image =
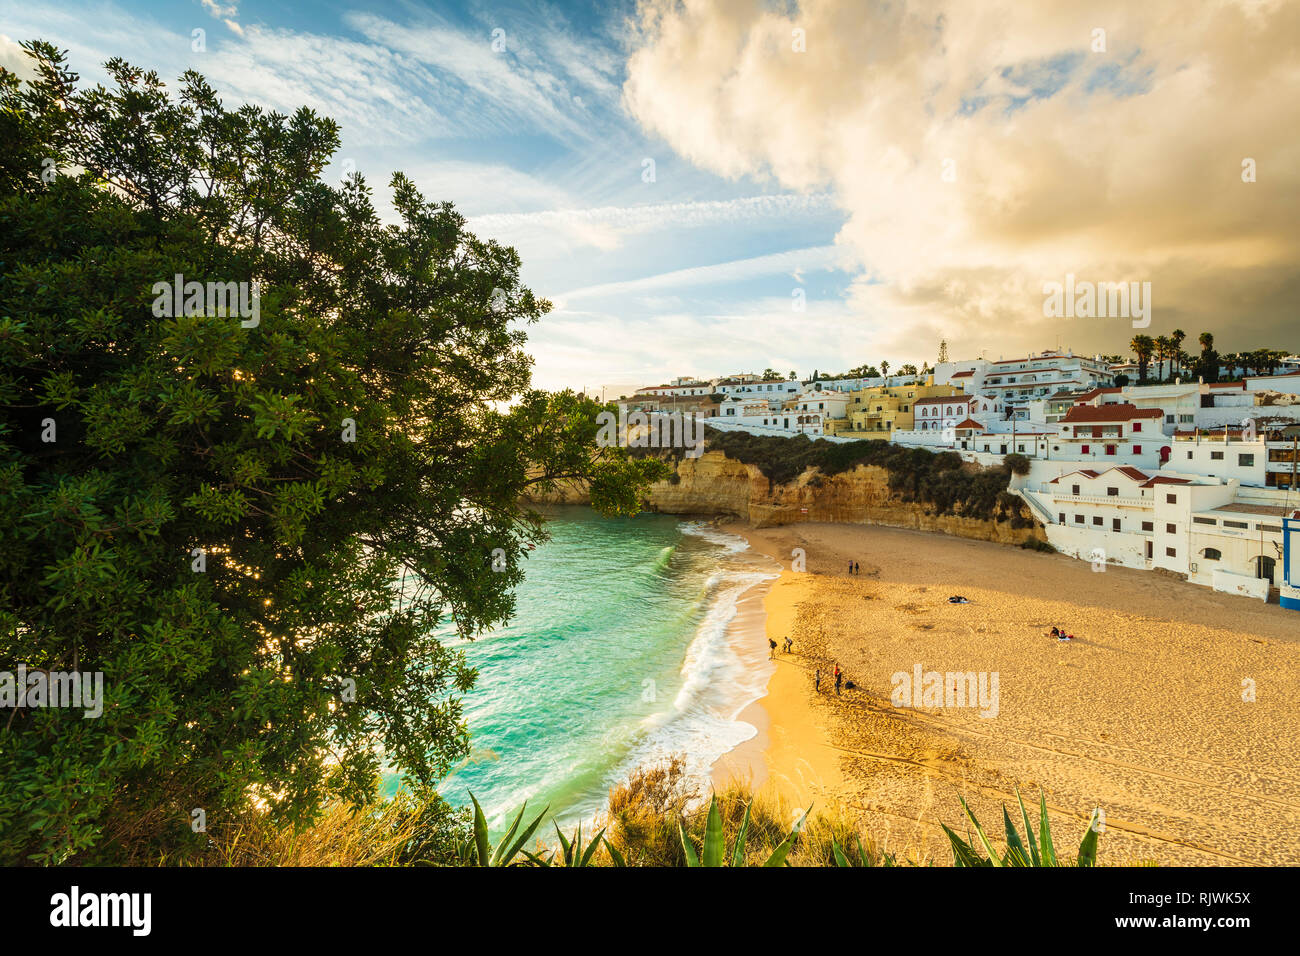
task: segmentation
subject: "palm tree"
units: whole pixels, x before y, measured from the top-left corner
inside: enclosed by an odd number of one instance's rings
[[[1179,364],[1179,371],[1182,372],[1182,363],[1183,353],[1181,351],[1181,346],[1186,337],[1186,333],[1180,329],[1176,329],[1170,334],[1169,338],[1174,350],[1174,355]]]
[[[1132,339],[1130,346],[1137,358],[1139,367],[1139,384],[1146,383],[1148,366],[1155,347],[1155,342],[1150,336],[1139,334]]]
[[[883,376],[886,380],[887,385],[888,372],[890,364],[887,360],[883,360],[880,364]]]
[[[1157,381],[1164,381],[1164,360],[1169,356],[1171,348],[1171,343],[1168,337],[1161,335],[1156,338],[1155,343],[1158,362],[1158,370]]]

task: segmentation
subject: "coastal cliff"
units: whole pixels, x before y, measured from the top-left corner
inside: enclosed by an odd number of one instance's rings
[[[808,468],[787,484],[770,482],[758,465],[741,463],[719,451],[706,451],[700,458],[678,458],[674,477],[652,485],[647,498],[647,510],[668,514],[700,514],[730,517],[750,523],[755,529],[805,522],[822,522],[875,525],[945,533],[961,537],[1016,545],[1028,538],[1046,540],[1041,527],[1031,521],[1028,512],[1021,509],[1019,522],[938,514],[927,503],[905,501],[890,490],[888,470],[875,465],[860,465],[838,474],[826,475],[816,468]],[[551,494],[538,495],[529,500],[539,503],[590,504],[585,486],[569,484]]]

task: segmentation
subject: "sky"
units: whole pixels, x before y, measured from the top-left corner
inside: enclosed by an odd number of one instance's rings
[[[529,333],[536,386],[605,389],[609,398],[679,376],[794,370],[802,377],[867,364],[935,363],[942,339],[951,358],[1008,358],[1057,346],[1091,354],[1124,353],[1135,334],[1211,333],[1220,351],[1300,346],[1300,3],[1275,0],[1147,0],[1135,3],[981,0],[626,2],[273,2],[269,0],[0,0],[0,66],[22,61],[14,41],[42,37],[65,49],[85,82],[103,81],[102,62],[117,55],[172,80],[191,67],[206,75],[230,107],[248,101],[287,112],[305,104],[341,122],[343,142],[329,175],[359,171],[382,199],[392,171],[404,171],[431,200],[451,200],[468,218],[471,230],[519,249],[525,283],[554,307]],[[1047,317],[1044,285],[1067,277],[1093,282],[1151,282],[1151,326],[1135,330],[1127,318]]]

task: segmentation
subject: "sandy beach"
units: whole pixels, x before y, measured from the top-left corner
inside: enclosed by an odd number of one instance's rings
[[[1085,562],[991,543],[871,526],[802,524],[772,529],[724,526],[783,564],[781,579],[762,587],[768,636],[794,635],[794,654],[780,654],[765,697],[744,714],[760,734],[721,763],[715,775],[739,775],[762,762],[754,782],[767,781],[802,803],[838,804],[858,819],[863,830],[899,856],[948,866],[952,858],[939,823],[965,831],[958,796],[964,796],[986,829],[1001,836],[1001,804],[1013,807],[1017,786],[1030,805],[1044,788],[1059,850],[1074,851],[1093,806],[1106,813],[1099,860],[1104,865],[1231,865],[1300,863],[1300,735],[1293,715],[1300,681],[1300,615],[1258,601],[1215,593],[1160,574],[1112,567],[1098,574]],[[890,696],[919,670],[947,683],[960,672],[984,677],[985,699],[909,697],[910,706],[894,706]],[[830,674],[836,662],[856,687],[836,696]],[[1057,623],[1076,636],[1064,643],[1045,635]],[[806,570],[790,570],[796,547],[806,553]],[[814,692],[812,674],[821,667],[821,693]],[[860,575],[846,573],[851,558],[861,563]],[[949,604],[949,595],[963,595],[969,604]]]

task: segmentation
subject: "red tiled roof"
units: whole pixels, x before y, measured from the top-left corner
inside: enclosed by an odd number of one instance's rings
[[[1246,384],[1245,381],[1236,381],[1234,382],[1212,383],[1208,383],[1208,387],[1213,388],[1239,388],[1244,389]]]
[[[952,377],[964,377],[971,376],[974,374],[973,370],[966,370],[953,373]]]
[[[1099,476],[1099,473],[1091,469],[1081,469],[1076,471],[1060,475],[1056,478],[1052,479],[1049,483],[1058,483],[1062,479],[1076,474],[1083,475],[1089,478],[1095,478]]]
[[[1117,387],[1097,387],[1078,396],[1076,401],[1081,402],[1086,402],[1098,397],[1103,394],[1121,393],[1121,388]]]
[[[1087,422],[1121,422],[1144,418],[1164,418],[1162,409],[1141,409],[1129,403],[1114,403],[1101,406],[1075,405],[1068,410],[1061,420],[1061,424],[1069,424]]]
[[[1149,476],[1138,469],[1131,466],[1118,466],[1109,470],[1116,470],[1135,480],[1143,481],[1147,480]]]
[[[951,396],[938,396],[919,399],[913,403],[914,405],[940,403],[950,402],[959,403],[968,403],[974,400],[974,396],[968,395],[955,395]]]
[[[1156,475],[1144,483],[1141,487],[1150,487],[1162,484],[1189,484],[1192,482],[1188,479],[1178,478],[1162,475]]]
[[[954,427],[958,429],[974,428],[984,430],[985,426],[982,424],[977,422],[970,418],[967,418],[963,421]]]

